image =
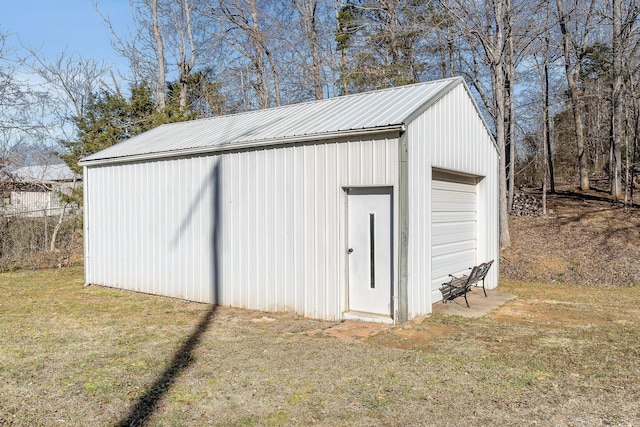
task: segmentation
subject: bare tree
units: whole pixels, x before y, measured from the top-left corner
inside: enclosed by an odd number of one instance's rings
[[[145,82],[152,87],[155,102],[158,109],[163,110],[166,105],[166,97],[165,92],[167,81],[166,76],[167,70],[166,63],[165,44],[162,25],[160,20],[163,15],[160,6],[159,0],[129,0],[131,6],[134,26],[133,33],[123,34],[118,34],[115,29],[110,17],[101,13],[95,1],[94,6],[109,27],[113,38],[112,46],[119,55],[128,60],[134,80]]]
[[[187,109],[188,100],[189,78],[195,66],[198,46],[194,32],[194,25],[195,5],[194,0],[177,0],[169,5],[169,18],[172,25],[175,40],[173,44],[175,45],[177,62],[179,91],[179,107],[183,110]]]
[[[258,108],[268,108],[274,99],[276,107],[281,105],[280,73],[277,66],[275,57],[270,46],[270,35],[262,27],[262,22],[266,17],[266,9],[258,10],[257,0],[219,0],[217,7],[210,7],[210,14],[217,17],[223,29],[226,41],[243,57],[249,61],[249,66],[245,69],[250,72],[246,76],[250,87],[255,91]]]
[[[640,132],[640,90],[637,78],[637,69],[633,70],[637,64],[628,64],[628,68],[629,88],[631,96],[631,118],[632,146],[631,150],[627,150],[631,157],[628,163],[628,179],[625,194],[625,202],[628,201],[633,207],[634,201],[634,188],[635,178],[638,168],[637,161]]]
[[[627,132],[631,135],[632,147],[626,150],[627,156],[632,156],[627,162],[627,184],[625,187],[625,201],[629,200],[633,206],[634,186],[634,178],[639,168],[637,163],[638,151],[638,146],[640,143],[640,29],[637,24],[637,20],[640,12],[640,5],[637,0],[633,0],[627,3],[626,15],[623,19],[623,29],[622,33],[625,37],[625,48],[623,60],[623,72],[626,85],[625,89],[628,96],[624,97],[628,104],[627,112],[628,120]]]
[[[58,119],[60,134],[55,135],[59,138],[72,138],[68,130],[71,126],[73,117],[82,117],[85,113],[85,108],[93,94],[102,86],[102,80],[107,71],[107,65],[92,59],[88,59],[63,52],[54,60],[49,61],[36,51],[30,48],[30,59],[29,63],[32,71],[40,77],[45,83],[51,96],[51,104],[54,108],[49,112]],[[58,233],[63,223],[70,201],[65,201],[51,235],[49,249],[52,253],[55,249]],[[76,188],[79,182],[79,174],[74,174],[71,189]]]
[[[512,68],[506,65],[504,52],[509,49],[509,24],[508,19],[511,13],[511,0],[499,0],[470,3],[463,0],[454,0],[449,3],[442,2],[450,16],[454,17],[464,37],[468,39],[472,54],[471,63],[476,75],[472,82],[478,91],[495,125],[495,138],[500,152],[499,199],[500,247],[505,248],[510,245],[510,238],[508,226],[507,167],[507,158],[506,147],[508,127],[507,120],[510,100],[505,91],[505,83],[514,76],[505,76]],[[490,77],[489,94],[480,84],[476,58],[480,58],[488,68]]]
[[[620,0],[612,0],[612,102],[610,156],[611,162],[610,166],[611,188],[611,193],[617,200],[622,194],[622,160],[621,153],[625,138],[626,121],[625,94],[631,93],[628,89],[629,77],[625,83],[624,73],[624,63],[632,63],[637,55],[638,37],[635,33],[637,28],[637,20],[640,13],[640,4],[635,0],[624,2]],[[633,56],[626,56],[629,52]]]
[[[514,42],[514,24],[515,18],[511,0],[506,0],[505,5],[505,39],[503,69],[504,69],[505,89],[505,153],[507,157],[506,161],[507,189],[507,208],[508,214],[512,212],[514,196],[516,157],[516,124],[515,101],[515,86],[516,72]]]
[[[204,33],[197,25],[196,0],[130,0],[135,30],[133,34],[117,34],[109,17],[103,17],[111,29],[114,40],[112,44],[115,50],[129,62],[136,81],[149,83],[153,87],[154,100],[159,110],[164,110],[167,105],[166,91],[168,78],[173,70],[178,76],[179,90],[177,104],[183,110],[187,109],[189,79],[196,65],[198,55],[202,49]]]
[[[365,0],[357,3],[346,2],[338,13],[336,34],[338,49],[341,53],[340,76],[343,88],[342,92],[355,92],[418,82],[424,68],[422,58],[426,45],[424,41],[428,32],[425,28],[424,21],[430,16],[430,10],[426,2],[419,2],[404,0],[385,0],[381,1]]]
[[[101,67],[98,63],[63,53],[53,61],[46,60],[39,52],[24,45],[20,50],[12,49],[8,57],[3,44],[0,50],[0,159],[0,167],[9,166],[3,172],[4,177],[9,179],[8,183],[13,192],[26,186],[47,193],[57,191],[51,183],[43,180],[29,183],[16,181],[12,168],[33,163],[46,169],[59,160],[50,154],[56,149],[51,142],[69,135],[71,117],[82,112],[85,99],[90,90],[85,90],[80,75],[84,73],[91,74]],[[64,216],[60,215],[51,234],[48,216],[51,212],[49,204],[44,211],[44,234],[39,229],[42,222],[27,218],[16,218],[6,221],[25,231],[28,227],[31,236],[38,236],[38,248],[42,247],[44,235],[46,250],[55,251]],[[7,234],[3,235],[0,240],[7,238],[15,245],[19,245],[23,242],[18,239],[19,232],[11,237]],[[0,36],[3,43],[6,39]],[[21,251],[13,251],[14,255]]]
[[[622,49],[622,0],[612,0],[612,65],[612,100],[611,133],[610,147],[611,153],[610,177],[611,185],[611,193],[617,200],[621,194],[621,174],[622,170],[621,165],[621,147],[623,136],[623,102],[622,98],[623,86],[622,63],[623,54]]]
[[[336,92],[332,87],[334,80],[333,72],[337,70],[333,62],[336,58],[334,42],[334,21],[332,17],[332,0],[280,0],[258,10],[260,17],[260,27],[268,36],[269,47],[277,66],[282,103],[298,102],[324,98]]]
[[[565,71],[573,112],[577,153],[580,188],[583,192],[590,189],[587,157],[585,149],[585,142],[583,124],[583,114],[581,93],[577,83],[581,72],[586,50],[590,40],[590,32],[594,30],[592,24],[594,20],[596,1],[590,0],[585,7],[580,7],[584,4],[577,0],[573,0],[567,12],[563,0],[556,0],[558,23],[561,31]],[[573,18],[573,27],[569,28],[570,22],[568,16]]]
[[[148,8],[151,16],[151,22],[153,38],[155,42],[155,50],[157,65],[157,70],[155,82],[155,96],[159,109],[164,109],[166,102],[165,98],[166,76],[165,55],[164,42],[160,26],[158,10],[158,0],[145,0],[143,4]]]
[[[540,42],[537,45],[538,49],[534,50],[533,57],[536,63],[540,85],[542,103],[541,104],[542,131],[540,164],[542,172],[541,176],[542,190],[542,206],[543,214],[547,214],[547,203],[546,205],[547,194],[549,190],[547,182],[550,184],[550,192],[555,194],[555,181],[553,163],[551,140],[550,98],[550,78],[549,74],[550,64],[553,60],[551,54],[550,37],[548,31],[542,35]],[[549,20],[548,12],[545,17],[547,23]]]
[[[315,99],[321,99],[324,97],[322,73],[322,60],[320,52],[320,39],[318,26],[319,0],[293,0],[296,9],[299,15],[304,30],[303,34],[311,52],[311,72]]]
[[[52,60],[48,60],[35,50],[29,49],[30,57],[29,64],[31,71],[41,78],[45,83],[49,93],[52,98],[52,103],[58,108],[54,112],[59,120],[69,122],[73,116],[80,116],[84,114],[86,105],[92,95],[96,90],[104,85],[103,80],[109,68],[102,62],[72,54],[65,51]]]
[[[433,31],[438,59],[441,78],[453,77],[459,72],[456,66],[456,45],[457,31],[456,24],[440,1],[429,2],[429,16],[424,20],[431,25],[425,27],[424,31],[427,32]]]
[[[20,165],[20,159],[26,152],[26,147],[32,144],[42,144],[46,143],[49,126],[46,110],[50,104],[50,95],[45,91],[40,89],[33,83],[25,80],[25,76],[20,69],[24,59],[20,56],[14,46],[9,46],[9,35],[0,32],[0,171],[3,167]]]

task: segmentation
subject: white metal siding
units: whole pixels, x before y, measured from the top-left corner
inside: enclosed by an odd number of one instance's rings
[[[35,217],[52,216],[60,215],[63,208],[70,210],[61,201],[58,192],[60,192],[68,194],[71,190],[73,183],[64,183],[49,184],[48,186],[53,191],[11,191],[9,201],[9,205],[3,208],[3,214],[9,216]]]
[[[102,166],[86,166],[86,282],[144,292],[260,310],[292,310],[309,317],[334,320],[341,318],[345,297],[343,186],[396,186],[398,140],[379,137],[372,140],[331,142],[232,152],[224,154]]]
[[[463,85],[459,85],[409,124],[407,128],[408,138],[409,231],[408,266],[408,318],[431,312],[433,300],[431,294],[432,282],[431,261],[433,256],[431,230],[433,219],[431,211],[432,190],[431,185],[433,168],[483,177],[477,185],[477,262],[496,260],[487,277],[487,287],[497,287],[498,271],[498,156],[486,127]]]
[[[55,215],[60,213],[61,206],[59,202],[59,198],[51,191],[12,191],[10,194],[10,202],[6,214],[27,217],[38,217]]]

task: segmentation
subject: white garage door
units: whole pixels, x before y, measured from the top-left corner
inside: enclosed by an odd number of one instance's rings
[[[432,301],[442,300],[442,295],[439,289],[442,283],[449,280],[449,274],[459,275],[468,272],[468,268],[476,265],[477,231],[477,209],[476,178],[434,171],[432,182],[432,200],[431,204],[432,218],[431,232],[432,244],[432,257],[431,261],[432,281]]]

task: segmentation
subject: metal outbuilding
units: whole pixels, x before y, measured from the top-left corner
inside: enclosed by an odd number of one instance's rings
[[[487,278],[487,288],[498,286],[498,153],[491,135],[462,78],[452,78],[288,106],[174,124],[163,125],[83,159],[84,176],[85,278],[88,283],[244,308],[268,311],[293,311],[308,317],[330,320],[356,318],[385,322],[400,322],[431,312],[431,305],[442,298],[438,287],[452,274],[463,274],[469,267],[492,259],[496,261]]]
[[[70,207],[61,200],[60,194],[68,194],[77,186],[81,185],[80,177],[76,176],[65,163],[55,163],[20,167],[12,171],[0,171],[0,216],[15,217],[41,217],[56,216],[70,211]]]

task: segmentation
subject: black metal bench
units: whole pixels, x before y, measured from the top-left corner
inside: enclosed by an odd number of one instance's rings
[[[471,268],[471,272],[467,275],[457,277],[450,275],[451,279],[449,282],[443,283],[440,289],[443,296],[443,303],[451,301],[460,296],[464,296],[467,307],[469,307],[466,293],[470,291],[471,286],[479,286],[481,281],[485,297],[487,296],[485,286],[485,278],[490,268],[494,261],[492,260]]]

